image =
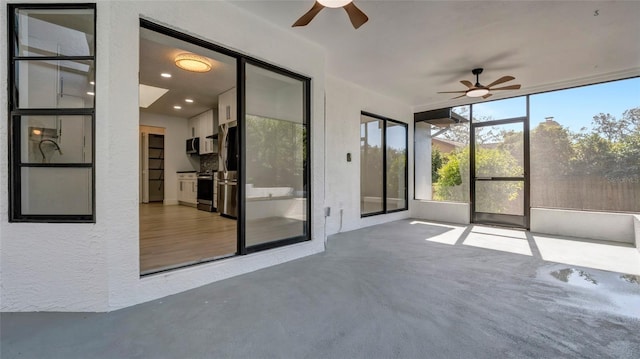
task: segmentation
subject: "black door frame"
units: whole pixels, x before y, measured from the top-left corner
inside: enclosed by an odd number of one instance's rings
[[[526,116],[481,122],[473,121],[473,105],[470,106],[470,118],[472,119],[470,127],[470,160],[470,218],[472,223],[495,225],[528,229],[530,228],[530,194],[529,161],[530,157],[529,150],[529,96],[526,96]],[[494,126],[523,123],[523,155],[524,175],[521,177],[476,177],[476,171],[475,153],[476,149],[476,137],[475,132],[476,128],[490,126]],[[524,198],[523,203],[523,216],[515,215],[480,212],[476,212],[476,181],[522,181]]]

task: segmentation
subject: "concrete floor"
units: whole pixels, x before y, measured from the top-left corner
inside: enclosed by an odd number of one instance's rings
[[[606,358],[637,358],[640,348],[640,277],[544,261],[530,234],[524,236],[529,252],[519,242],[517,251],[485,248],[488,239],[481,235],[465,245],[474,229],[405,220],[331,236],[324,253],[219,282],[180,294],[110,313],[3,313],[0,317],[1,359],[18,358],[528,358],[555,357]],[[508,241],[509,235],[494,236]],[[448,236],[457,239],[447,244]]]

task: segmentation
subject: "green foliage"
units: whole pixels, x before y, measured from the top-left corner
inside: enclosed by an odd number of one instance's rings
[[[258,187],[276,187],[280,186],[293,187],[297,190],[303,190],[304,159],[306,152],[305,138],[306,130],[302,124],[289,121],[246,115],[247,131],[247,149],[246,153],[247,167],[247,183],[251,183]]]
[[[437,183],[440,177],[438,170],[442,167],[444,163],[444,159],[443,155],[440,150],[436,148],[432,148],[431,159],[432,169],[431,167],[432,183]]]

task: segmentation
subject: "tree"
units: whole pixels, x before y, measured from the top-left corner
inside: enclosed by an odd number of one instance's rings
[[[440,150],[436,148],[432,148],[431,156],[432,161],[431,162],[432,167],[431,170],[432,180],[432,184],[438,182],[440,176],[438,172],[438,171],[443,165],[445,161],[444,157]]]

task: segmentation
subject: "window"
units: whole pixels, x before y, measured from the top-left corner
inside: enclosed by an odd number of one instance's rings
[[[407,210],[407,138],[407,125],[403,123],[368,113],[361,112],[361,127],[360,131],[361,139],[360,157],[361,161],[361,216],[367,216],[403,210]]]
[[[11,41],[8,54],[10,62],[9,81],[9,121],[11,150],[10,163],[10,221],[53,222],[94,222],[94,138],[95,104],[95,5],[66,5],[40,4],[36,5],[9,5],[9,32]]]
[[[530,142],[531,164],[531,207],[623,212],[640,212],[640,77],[623,80],[539,94],[530,96],[530,113],[531,125]]]
[[[448,109],[442,109],[424,112],[416,115],[415,128],[415,198],[421,200],[460,202],[468,203],[470,191],[469,184],[469,140],[470,136],[469,127],[470,106],[461,106]]]

